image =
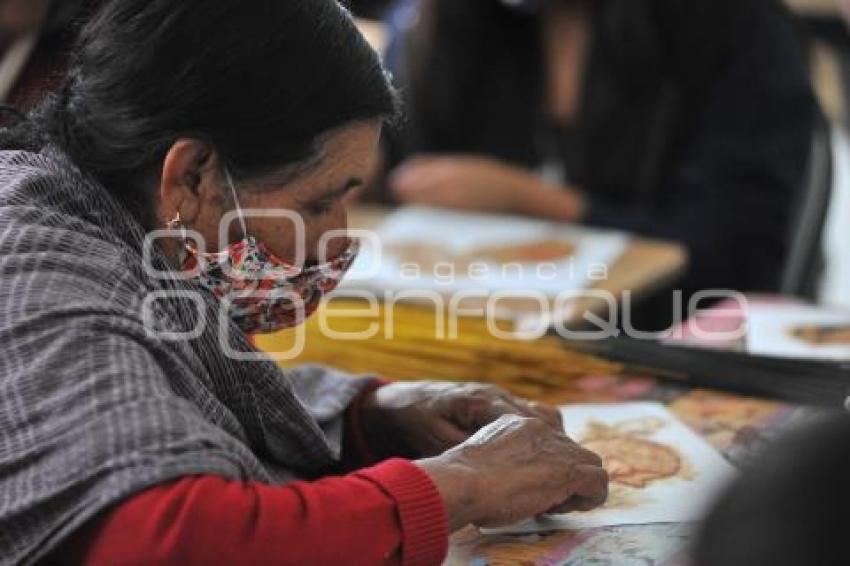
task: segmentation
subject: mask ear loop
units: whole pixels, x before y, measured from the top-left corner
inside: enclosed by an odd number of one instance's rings
[[[235,207],[238,213],[239,220],[243,233],[243,238],[248,238],[247,226],[234,183],[231,175],[228,169],[224,167],[224,174],[233,196]]]

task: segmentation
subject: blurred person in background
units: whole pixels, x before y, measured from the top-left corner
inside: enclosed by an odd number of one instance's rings
[[[694,566],[743,566],[762,565],[781,566],[850,564],[850,549],[845,541],[850,523],[847,511],[850,506],[850,491],[846,479],[850,473],[850,453],[846,448],[850,442],[850,419],[843,416],[822,422],[806,430],[798,431],[779,442],[757,461],[721,499],[703,526],[695,548]]]
[[[794,199],[803,184],[816,114],[802,43],[786,10],[773,0],[475,0],[401,0],[388,18],[393,32],[387,62],[407,96],[409,123],[388,140],[389,188],[399,202],[523,215],[617,229],[683,243],[690,253],[691,266],[681,285],[687,295],[705,288],[776,291],[785,257]]]
[[[95,4],[95,0],[0,0],[0,103],[17,109],[22,112],[28,111],[44,98],[45,94],[57,88],[63,80],[68,63],[68,57],[74,37],[74,24],[79,17]]]

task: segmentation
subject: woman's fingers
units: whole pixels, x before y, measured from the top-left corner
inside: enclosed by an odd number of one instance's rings
[[[525,418],[510,414],[481,429],[463,444],[437,457],[437,461],[447,465],[440,469],[455,470],[470,481],[467,491],[474,494],[476,508],[468,512],[468,503],[458,502],[459,508],[450,513],[463,515],[463,519],[471,517],[474,523],[480,526],[507,524],[551,510],[561,512],[591,509],[601,504],[607,497],[607,475],[599,464],[599,459],[538,418]],[[491,403],[497,406],[505,401]]]
[[[467,391],[463,393],[470,402],[464,406],[473,413],[465,420],[471,432],[496,420],[503,415],[513,415],[539,419],[560,432],[564,431],[562,418],[559,410],[553,407],[541,403],[528,401],[514,396],[499,387],[485,384],[475,384],[466,386]]]
[[[470,436],[469,432],[463,430],[451,422],[439,418],[434,424],[430,436],[430,445],[429,449],[425,451],[425,456],[433,456],[443,452],[468,440]]]
[[[514,406],[517,410],[517,414],[530,417],[539,418],[557,430],[564,431],[562,416],[559,410],[546,404],[525,400],[514,396],[504,391],[501,398],[506,402]]]
[[[588,511],[596,508],[604,504],[608,496],[609,476],[602,466],[587,464],[576,465],[576,480],[571,483],[572,493],[567,500],[552,509],[549,513],[567,513],[577,511]]]
[[[514,415],[522,417],[533,417],[521,408],[514,404],[500,398],[488,400],[482,404],[482,409],[478,411],[476,416],[470,423],[472,428],[476,430],[484,426],[491,424],[503,416],[510,415]]]
[[[536,402],[528,402],[517,398],[517,402],[522,405],[529,414],[539,418],[557,430],[564,430],[562,415],[559,410],[551,406]]]

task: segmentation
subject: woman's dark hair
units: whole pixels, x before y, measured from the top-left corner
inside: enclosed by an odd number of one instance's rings
[[[107,2],[82,30],[64,88],[30,115],[30,120],[0,135],[0,147],[36,149],[53,143],[69,155],[79,168],[102,182],[112,192],[142,215],[149,206],[143,187],[178,136],[208,140],[237,178],[258,177],[316,156],[321,135],[348,122],[389,116],[396,112],[396,98],[377,55],[358,32],[349,14],[334,0],[112,0]]]
[[[80,17],[93,11],[100,2],[100,0],[54,0],[50,3],[47,16],[42,33],[43,36],[64,35],[74,28]]]

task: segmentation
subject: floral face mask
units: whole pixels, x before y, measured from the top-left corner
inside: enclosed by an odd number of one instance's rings
[[[229,304],[229,315],[237,326],[247,333],[270,333],[299,325],[316,310],[323,296],[336,288],[356,258],[359,247],[357,240],[352,240],[345,251],[327,263],[305,267],[298,267],[275,256],[264,243],[248,235],[245,221],[231,176],[226,171],[225,176],[232,192],[244,237],[241,241],[229,245],[225,250],[215,253],[199,251],[196,244],[188,239],[184,241],[184,254],[182,265],[184,271],[193,273],[193,279],[220,300],[227,300]]]

